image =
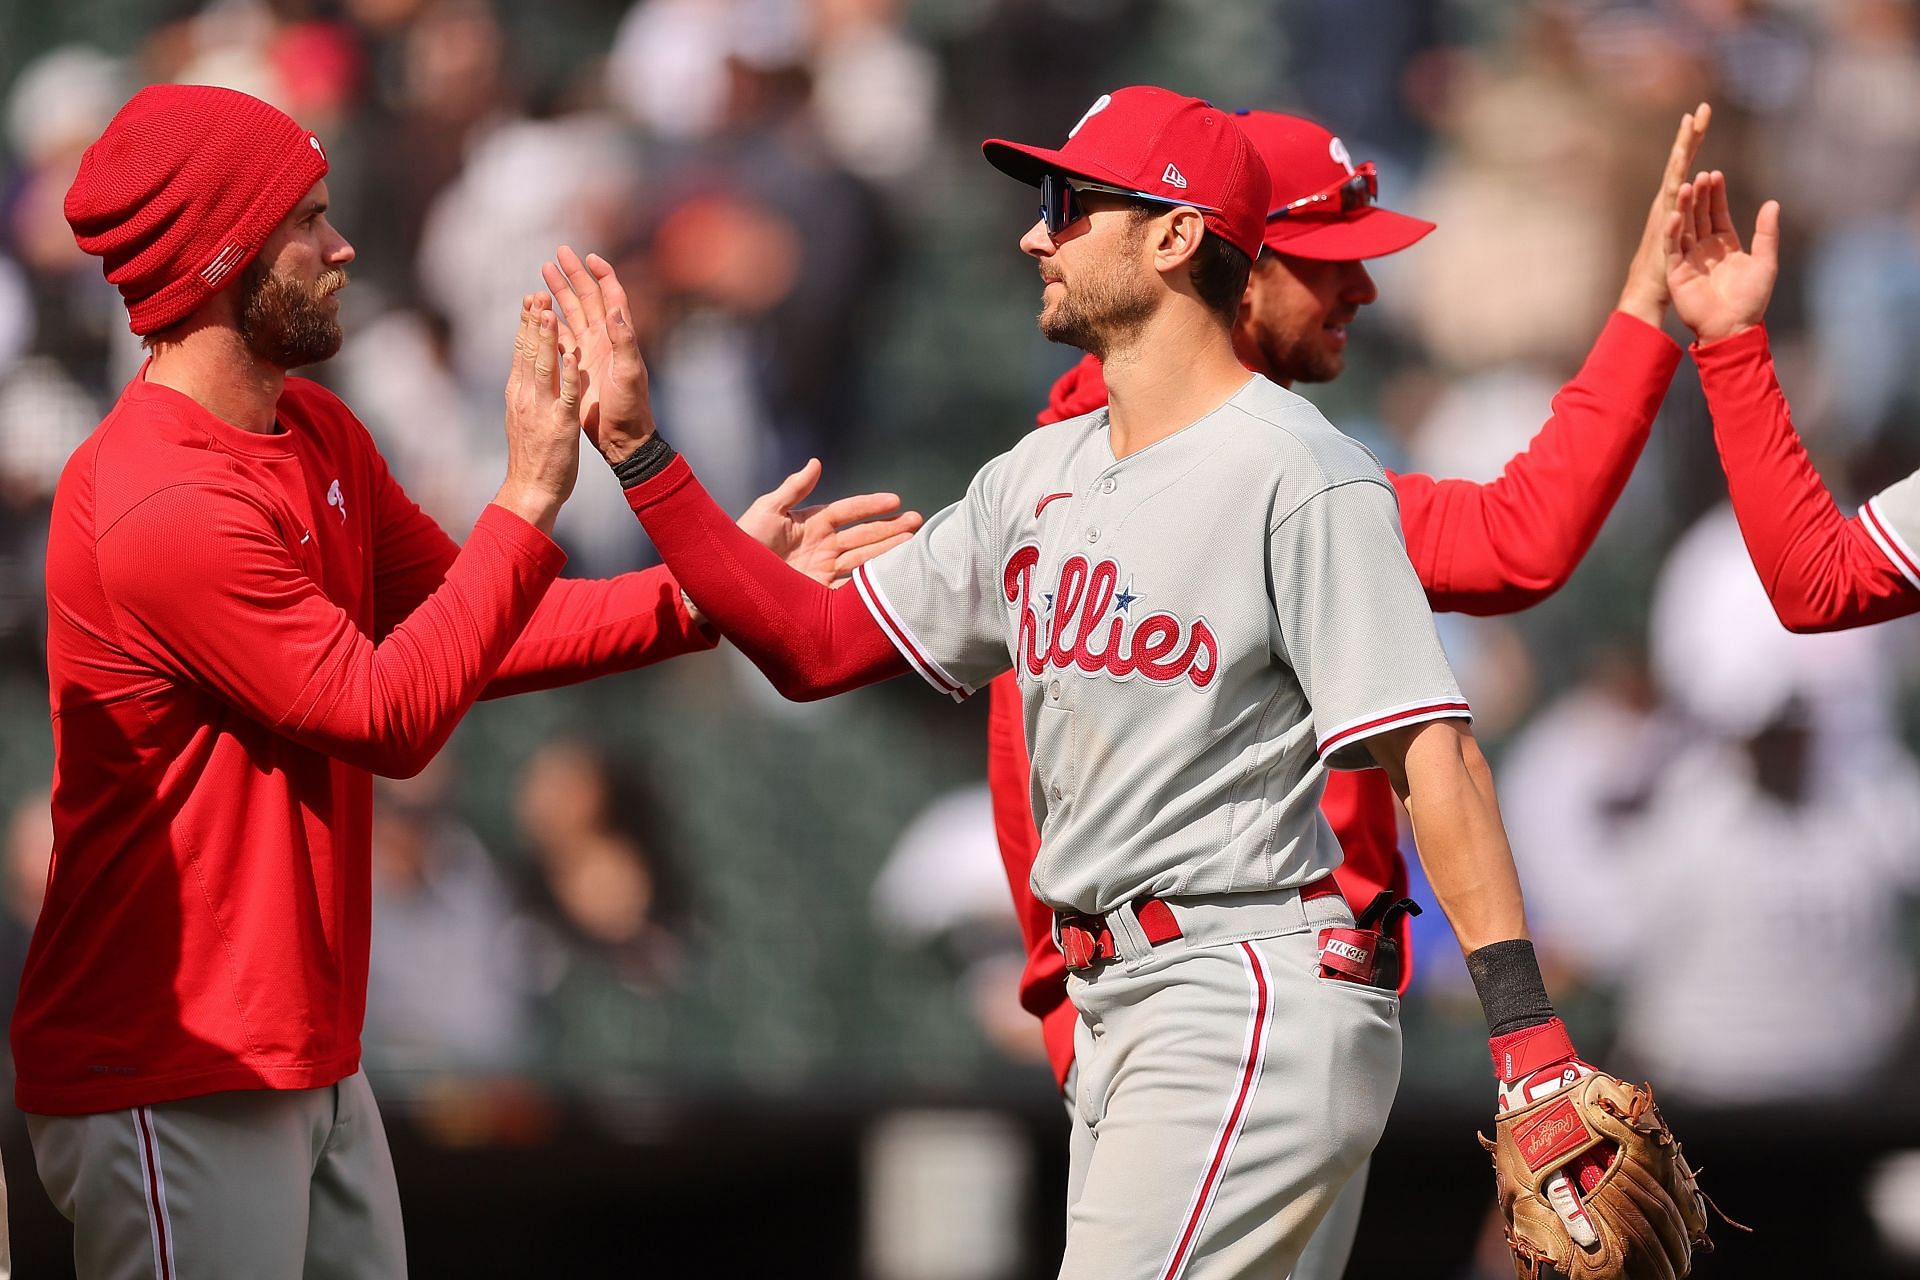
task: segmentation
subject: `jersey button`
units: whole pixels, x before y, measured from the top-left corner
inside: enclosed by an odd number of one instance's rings
[[[1056,702],[1060,700],[1062,691],[1061,685],[1059,681],[1055,680],[1050,683],[1048,687],[1048,695],[1049,699]]]
[[[1057,782],[1051,785],[1050,791],[1051,797],[1054,801],[1060,801],[1064,799],[1064,788]]]
[[[1117,488],[1117,482],[1113,477],[1108,477],[1101,483],[1101,492],[1109,495],[1115,492]]]
[[[1099,530],[1095,527],[1089,527],[1086,532],[1086,541],[1090,544],[1097,543],[1099,536]]]

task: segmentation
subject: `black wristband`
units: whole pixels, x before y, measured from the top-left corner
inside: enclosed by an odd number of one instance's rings
[[[1533,945],[1528,939],[1512,939],[1490,944],[1468,954],[1465,961],[1488,1023],[1490,1035],[1499,1036],[1548,1022],[1556,1015],[1547,994]]]
[[[664,471],[677,455],[674,449],[656,432],[623,460],[611,466],[623,489],[632,489]]]

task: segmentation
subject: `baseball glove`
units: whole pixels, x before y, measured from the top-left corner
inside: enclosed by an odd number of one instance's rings
[[[1537,1101],[1499,1115],[1494,1140],[1479,1138],[1492,1157],[1498,1198],[1520,1280],[1677,1280],[1690,1274],[1694,1251],[1710,1251],[1704,1198],[1673,1134],[1656,1109],[1651,1093],[1596,1070]],[[1566,1195],[1568,1183],[1560,1174],[1569,1172],[1583,1189],[1579,1199],[1595,1242],[1586,1246],[1572,1237],[1548,1194]]]

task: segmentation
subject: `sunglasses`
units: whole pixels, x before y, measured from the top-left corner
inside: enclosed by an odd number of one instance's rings
[[[1370,161],[1360,165],[1356,171],[1319,191],[1291,202],[1266,214],[1269,222],[1288,217],[1314,215],[1339,216],[1373,205],[1378,195],[1377,167]]]
[[[1217,212],[1213,207],[1186,201],[1174,201],[1138,191],[1050,173],[1043,176],[1039,184],[1040,202],[1039,216],[1051,236],[1057,236],[1086,216],[1089,212],[1076,197],[1078,193],[1095,192],[1110,194],[1167,208],[1190,207],[1206,212]]]

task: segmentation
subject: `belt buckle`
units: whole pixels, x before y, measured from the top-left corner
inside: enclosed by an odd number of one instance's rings
[[[1101,956],[1101,936],[1107,928],[1104,918],[1076,915],[1062,918],[1059,929],[1060,945],[1068,969],[1076,971],[1090,969]]]

